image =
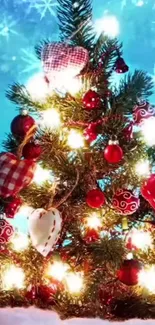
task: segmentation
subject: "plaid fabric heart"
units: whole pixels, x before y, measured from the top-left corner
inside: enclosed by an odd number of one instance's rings
[[[29,185],[33,178],[35,169],[36,168],[36,164],[34,161],[30,160],[18,160],[16,156],[14,154],[10,153],[2,153],[0,156],[0,196],[1,196],[5,198],[9,197],[14,196],[18,193],[25,187]]]
[[[42,59],[44,72],[49,82],[55,82],[59,80],[57,80],[58,78],[61,83],[63,77],[66,81],[67,78],[72,78],[78,75],[81,71],[86,65],[89,59],[89,55],[87,50],[82,47],[76,46],[78,47],[74,47],[72,46],[67,44],[57,43],[50,43],[52,44],[45,45],[45,46],[42,51],[41,55]]]

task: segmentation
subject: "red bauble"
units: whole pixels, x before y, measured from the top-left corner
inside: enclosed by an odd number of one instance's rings
[[[133,118],[134,122],[137,126],[141,126],[145,120],[154,116],[155,116],[155,109],[147,102],[143,102],[143,103],[135,105],[133,111]]]
[[[87,141],[91,142],[90,143],[96,140],[99,133],[98,131],[100,126],[102,122],[103,121],[97,121],[99,122],[94,122],[90,123],[88,127],[85,129],[84,134],[85,137]]]
[[[35,125],[35,121],[31,116],[27,115],[17,115],[13,120],[11,124],[11,131],[14,136],[24,137],[31,128],[31,127]]]
[[[90,90],[84,95],[83,100],[83,104],[85,108],[85,109],[90,110],[96,109],[100,108],[101,104],[101,98],[99,94],[92,90]]]
[[[118,277],[119,281],[120,281],[126,285],[130,286],[137,285],[138,283],[138,277],[140,270],[141,272],[142,266],[142,265],[139,261],[131,259],[132,260],[125,260],[122,265],[119,271],[118,272]]]
[[[151,206],[155,209],[155,174],[153,174],[146,180],[145,180],[142,186],[141,191],[142,196],[149,202]]]
[[[87,193],[86,200],[87,205],[92,208],[98,208],[102,207],[105,203],[105,196],[103,192],[101,190],[97,189],[93,189],[91,190]]]
[[[98,230],[92,229],[88,229],[85,234],[84,238],[83,238],[86,243],[88,244],[93,243],[99,240],[100,237],[98,232],[96,231]]]
[[[113,144],[109,143],[105,149],[104,152],[104,157],[108,163],[115,164],[119,163],[122,160],[123,156],[123,152],[121,147],[117,144],[111,143]]]
[[[14,198],[11,202],[7,204],[4,211],[6,215],[7,218],[14,218],[15,214],[19,211],[20,205],[21,207],[22,202],[21,198],[17,197],[18,198]]]
[[[118,57],[118,59],[116,61],[114,70],[118,73],[121,74],[126,72],[130,69],[129,68],[126,64],[123,58],[122,57]]]
[[[39,144],[36,144],[32,142],[30,143],[28,143],[24,146],[23,151],[23,157],[26,159],[35,159],[39,158],[42,152],[42,149]]]
[[[57,287],[55,285],[49,284],[51,285],[37,285],[35,286],[33,285],[29,287],[27,293],[26,291],[25,297],[30,301],[37,299],[39,299],[45,302],[51,301],[53,300],[53,296],[55,295],[57,291]]]
[[[14,233],[14,231],[12,225],[11,225],[4,219],[0,219],[0,245],[3,245],[9,242],[10,239]]]
[[[134,213],[135,213],[138,208],[140,204],[140,201],[138,197],[134,195],[134,194],[131,190],[125,189],[118,189],[113,198],[112,205],[113,207],[116,211],[117,212],[122,215],[130,215]]]
[[[133,122],[131,122],[124,128],[123,132],[124,136],[128,142],[129,141],[133,138]]]

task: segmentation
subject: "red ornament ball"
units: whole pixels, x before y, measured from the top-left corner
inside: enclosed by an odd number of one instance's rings
[[[129,68],[126,64],[123,58],[122,57],[118,57],[118,59],[116,61],[114,70],[118,73],[120,74],[128,72]]]
[[[120,162],[122,160],[123,156],[123,151],[121,147],[117,144],[109,143],[111,144],[108,144],[104,151],[104,157],[108,163],[112,164],[116,164]]]
[[[100,130],[100,127],[102,123],[102,121],[96,121],[98,122],[93,122],[89,124],[89,126],[85,129],[84,134],[84,135],[87,141],[91,143],[92,142],[96,140]]]
[[[7,218],[14,218],[15,214],[18,212],[22,203],[22,202],[21,198],[17,197],[15,198],[11,201],[11,202],[7,204],[4,211],[6,215]]]
[[[90,110],[96,109],[100,108],[101,104],[101,98],[99,94],[92,90],[90,90],[84,95],[83,100],[83,104],[85,108],[85,109]]]
[[[24,137],[30,129],[31,127],[35,125],[35,121],[31,116],[27,115],[17,115],[13,120],[11,124],[11,131],[14,136]]]
[[[131,190],[125,189],[119,189],[117,191],[113,197],[112,204],[113,207],[119,214],[124,215],[130,215],[134,213],[135,213],[138,208],[140,204],[140,201],[138,197],[134,195],[134,194]]]
[[[4,219],[0,219],[0,245],[4,245],[9,242],[10,239],[14,233],[14,231],[12,225],[11,225]]]
[[[151,174],[149,178],[145,180],[141,188],[141,192],[142,196],[146,199],[153,208],[154,210],[155,208],[155,174]]]
[[[26,159],[35,159],[39,158],[42,152],[42,149],[39,144],[36,144],[32,142],[30,143],[28,143],[24,146],[23,151],[23,157]]]
[[[86,200],[87,205],[92,208],[98,208],[102,207],[105,203],[105,196],[103,192],[101,190],[97,189],[93,189],[91,190],[87,193]]]
[[[154,116],[155,116],[155,109],[147,102],[143,102],[143,103],[135,105],[133,111],[133,118],[134,122],[137,126],[141,126],[145,120]]]
[[[98,232],[96,231],[98,230],[92,229],[88,229],[85,234],[83,240],[84,238],[84,241],[88,244],[94,243],[94,242],[98,241],[100,237]]]
[[[119,281],[128,286],[138,285],[138,278],[139,272],[140,272],[142,268],[142,264],[138,261],[133,259],[129,260],[125,260],[122,265],[119,271],[118,272],[118,277]]]

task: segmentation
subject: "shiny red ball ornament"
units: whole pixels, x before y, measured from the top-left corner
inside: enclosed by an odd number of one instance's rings
[[[36,300],[37,294],[37,287],[33,285],[34,286],[29,286],[29,287],[25,295],[26,299],[30,301],[34,300],[35,298]]]
[[[87,205],[92,208],[98,208],[102,207],[105,203],[105,196],[103,192],[101,190],[97,189],[93,189],[91,190],[87,193],[86,200]]]
[[[128,72],[129,68],[126,64],[123,58],[122,57],[118,57],[118,59],[116,61],[114,70],[118,73],[120,74]]]
[[[4,211],[5,213],[7,218],[14,218],[15,215],[19,210],[22,204],[22,202],[21,198],[17,197],[15,198],[9,203],[5,206]]]
[[[148,201],[151,206],[152,206],[154,210],[155,208],[155,174],[151,174],[149,178],[145,180],[141,188],[141,193],[143,197],[144,197],[146,201]]]
[[[24,137],[31,128],[31,127],[35,125],[35,121],[31,116],[27,115],[19,115],[15,117],[11,123],[11,131],[14,136]]]
[[[11,224],[10,224],[4,219],[0,219],[0,245],[3,245],[7,244],[10,240],[13,234],[14,234],[14,230]]]
[[[85,234],[83,240],[84,238],[84,241],[88,244],[94,243],[94,242],[98,241],[100,237],[98,232],[96,231],[98,230],[92,229],[88,229]]]
[[[101,127],[102,122],[101,120],[99,121],[90,123],[88,127],[85,129],[84,134],[85,137],[88,142],[90,143],[96,140],[98,135],[100,131],[100,127]]]
[[[88,110],[92,110],[100,108],[101,104],[101,99],[100,95],[96,92],[92,90],[90,90],[84,95],[83,100],[83,104],[85,108],[86,109]]]
[[[113,197],[112,204],[112,205],[116,212],[122,215],[130,215],[136,212],[139,207],[140,203],[140,201],[138,197],[130,190],[126,189],[118,189]]]
[[[128,286],[138,285],[138,280],[139,272],[140,272],[142,268],[142,264],[137,260],[132,259],[130,260],[125,260],[122,265],[120,269],[117,274],[118,276],[119,281]]]
[[[22,154],[25,159],[38,159],[40,156],[42,152],[42,149],[40,145],[38,144],[36,144],[32,142],[28,143],[24,146],[23,151],[23,153]]]
[[[133,111],[133,118],[134,122],[137,126],[141,126],[144,122],[146,120],[154,116],[155,116],[155,111],[154,107],[151,106],[148,102],[144,101],[143,103],[140,103],[134,106]]]
[[[115,142],[109,141],[109,143],[105,149],[104,152],[104,157],[108,163],[112,164],[116,164],[120,162],[122,160],[123,156],[123,151],[121,147],[119,145],[117,141],[115,145]]]

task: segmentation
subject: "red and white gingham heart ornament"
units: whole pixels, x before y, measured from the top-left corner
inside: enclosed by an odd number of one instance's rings
[[[36,163],[32,160],[20,160],[13,154],[8,152],[6,153],[2,153],[0,156],[0,196],[5,198],[9,197],[14,196],[19,193],[22,189],[30,184],[33,178],[36,167]]]
[[[29,231],[33,246],[44,256],[47,256],[50,251],[51,251],[53,247],[57,242],[59,238],[61,229],[62,222],[62,218],[59,211],[57,209],[53,208],[51,210],[47,211],[43,209],[39,208],[41,209],[37,209],[33,212],[32,213],[29,218]]]
[[[84,68],[88,62],[89,60],[89,54],[87,50],[82,47],[77,46],[75,47],[67,44],[59,43],[52,43],[44,46],[42,50],[41,56],[45,75],[48,81],[55,84],[60,83],[62,83],[67,80],[73,78],[79,74]]]

